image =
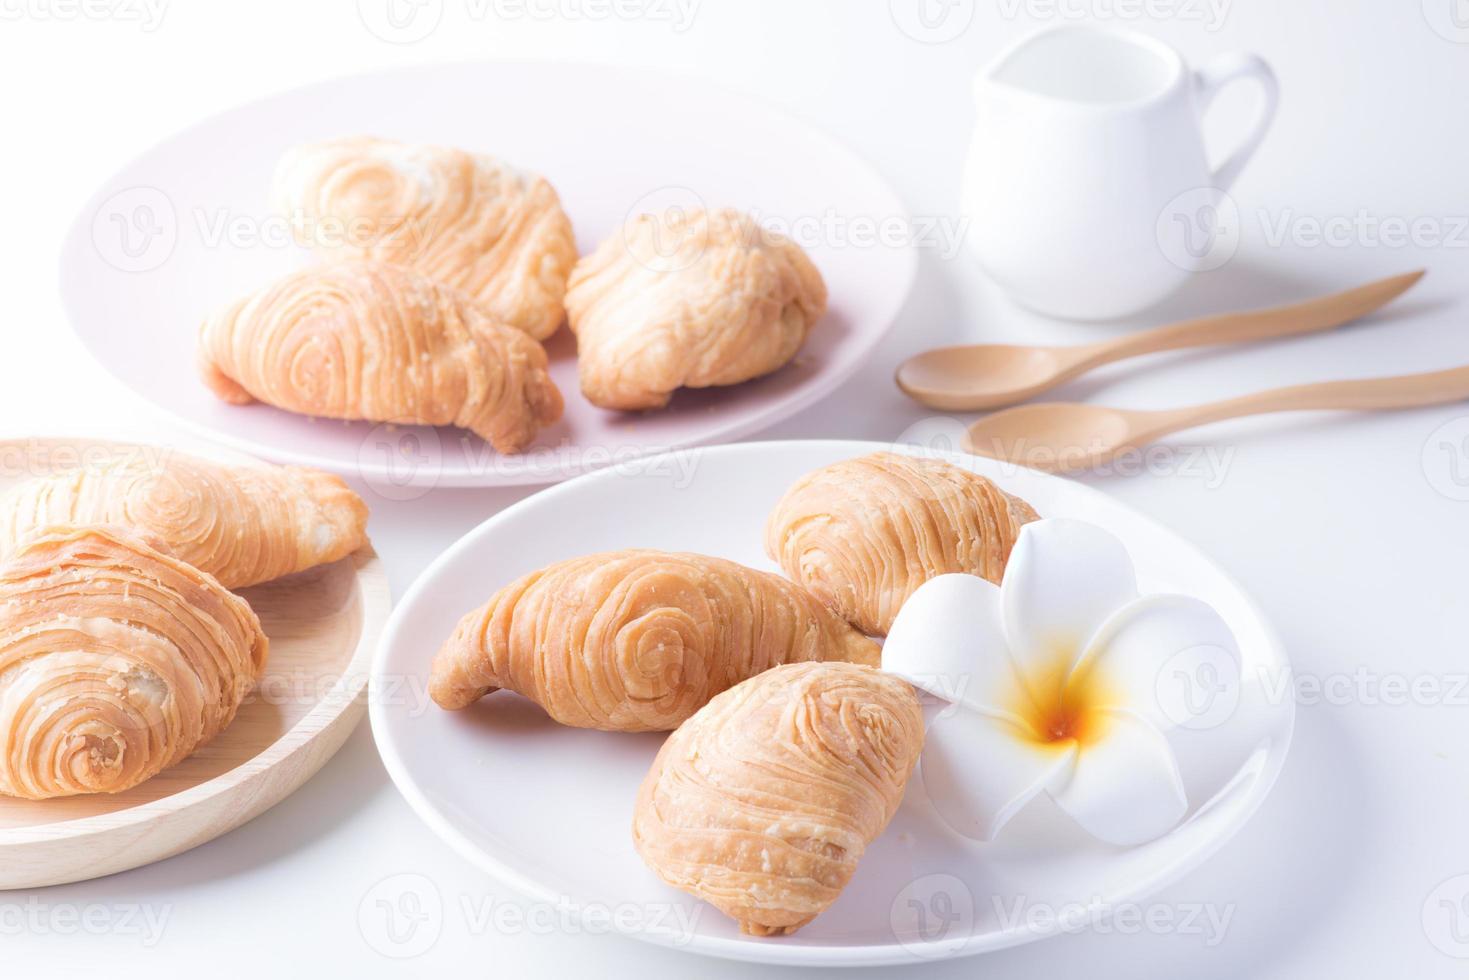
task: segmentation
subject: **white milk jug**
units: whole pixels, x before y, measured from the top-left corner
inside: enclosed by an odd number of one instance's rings
[[[1252,54],[1224,54],[1199,71],[1190,70],[1176,51],[1153,38],[1131,31],[1071,26],[1041,31],[1012,47],[976,78],[977,120],[964,176],[962,204],[968,223],[968,242],[991,277],[1018,303],[1049,315],[1078,319],[1111,319],[1141,310],[1163,299],[1194,272],[1211,266],[1216,238],[1240,231],[1222,226],[1224,194],[1263,139],[1273,117],[1279,93],[1269,65]],[[1214,169],[1207,162],[1199,121],[1220,88],[1239,79],[1254,79],[1264,91],[1264,107],[1245,141]]]

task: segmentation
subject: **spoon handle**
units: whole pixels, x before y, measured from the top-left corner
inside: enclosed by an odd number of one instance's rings
[[[1425,269],[1380,280],[1342,292],[1295,304],[1240,313],[1213,315],[1141,332],[1096,345],[1086,361],[1088,368],[1118,360],[1154,352],[1189,347],[1241,342],[1304,334],[1332,329],[1371,313],[1403,293],[1420,279]]]
[[[1469,365],[1440,371],[1381,378],[1307,384],[1275,389],[1165,413],[1165,431],[1170,432],[1232,418],[1283,411],[1312,410],[1372,410],[1408,408],[1469,400]]]

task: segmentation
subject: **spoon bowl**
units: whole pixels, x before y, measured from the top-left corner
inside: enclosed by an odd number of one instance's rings
[[[1081,363],[1085,352],[1082,348],[992,344],[956,346],[929,350],[911,358],[899,366],[894,379],[898,387],[911,397],[932,408],[961,411],[1002,407],[1044,392],[1069,377],[1068,368]]]
[[[1134,412],[1099,405],[1053,402],[1020,406],[982,418],[968,428],[965,448],[974,454],[989,457],[1048,472],[1064,472],[1096,468],[1114,458],[1118,452],[1138,444],[1138,418],[1155,414]]]

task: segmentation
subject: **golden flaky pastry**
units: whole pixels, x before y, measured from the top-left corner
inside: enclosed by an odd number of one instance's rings
[[[545,350],[526,334],[495,321],[463,294],[404,268],[378,263],[354,262],[319,266],[296,273],[224,309],[204,323],[199,341],[202,377],[219,398],[237,405],[260,401],[291,411],[321,417],[430,425],[454,425],[471,430],[505,453],[518,452],[533,440],[540,427],[558,420],[563,408],[562,396],[548,375]]]
[[[871,635],[886,635],[901,605],[926,581],[944,573],[971,573],[998,583],[1022,525],[1037,518],[1036,512],[1023,500],[1004,492],[988,479],[942,461],[886,452],[829,465],[802,478],[789,489],[767,520],[766,551],[792,577],[849,622]]]
[[[493,158],[444,147],[405,144],[366,136],[303,145],[288,152],[278,164],[274,187],[275,208],[291,220],[298,240],[332,257],[385,261],[406,266],[470,294],[496,318],[541,340],[561,324],[566,283],[577,256],[572,227],[552,186],[541,177],[518,171]]]
[[[869,844],[880,835],[897,810],[924,743],[924,725],[919,700],[908,683],[873,668],[839,663],[807,663],[776,667],[717,696],[667,739],[639,790],[633,824],[634,844],[645,861],[664,881],[710,903],[739,922],[743,933],[774,936],[793,932],[830,907],[849,881]]]
[[[118,524],[151,534],[165,542],[174,555],[217,578],[228,589],[242,588],[340,559],[366,544],[367,507],[338,477],[300,467],[228,466],[157,447],[118,447],[105,463],[77,467],[23,481],[0,498],[0,555],[40,528],[58,524]]]
[[[263,671],[269,644],[247,602],[225,590],[213,577],[163,552],[140,536],[118,527],[47,528],[0,563],[0,794],[35,799],[126,790],[177,764],[225,728]]]
[[[880,648],[830,613],[813,598],[780,577],[721,559],[691,554],[634,550],[591,555],[557,563],[520,579],[496,593],[485,606],[465,616],[433,661],[429,693],[440,706],[456,710],[501,687],[532,698],[561,724],[615,731],[672,730],[719,692],[774,665],[799,661],[838,660],[876,665]]]
[[[773,372],[792,358],[826,308],[827,292],[818,270],[796,243],[763,228],[750,216],[729,210],[668,211],[634,218],[575,266],[566,298],[569,323],[577,337],[580,383],[584,395],[604,408],[634,410],[663,407],[677,388],[731,385]]]

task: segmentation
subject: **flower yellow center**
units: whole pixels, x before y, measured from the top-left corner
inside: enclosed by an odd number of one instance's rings
[[[1071,672],[1074,653],[1068,650],[1054,657],[1050,668],[1033,672],[1025,680],[1014,712],[1028,725],[1030,736],[1039,743],[1060,747],[1085,746],[1101,738],[1106,721],[1104,687],[1096,670],[1088,668]]]

